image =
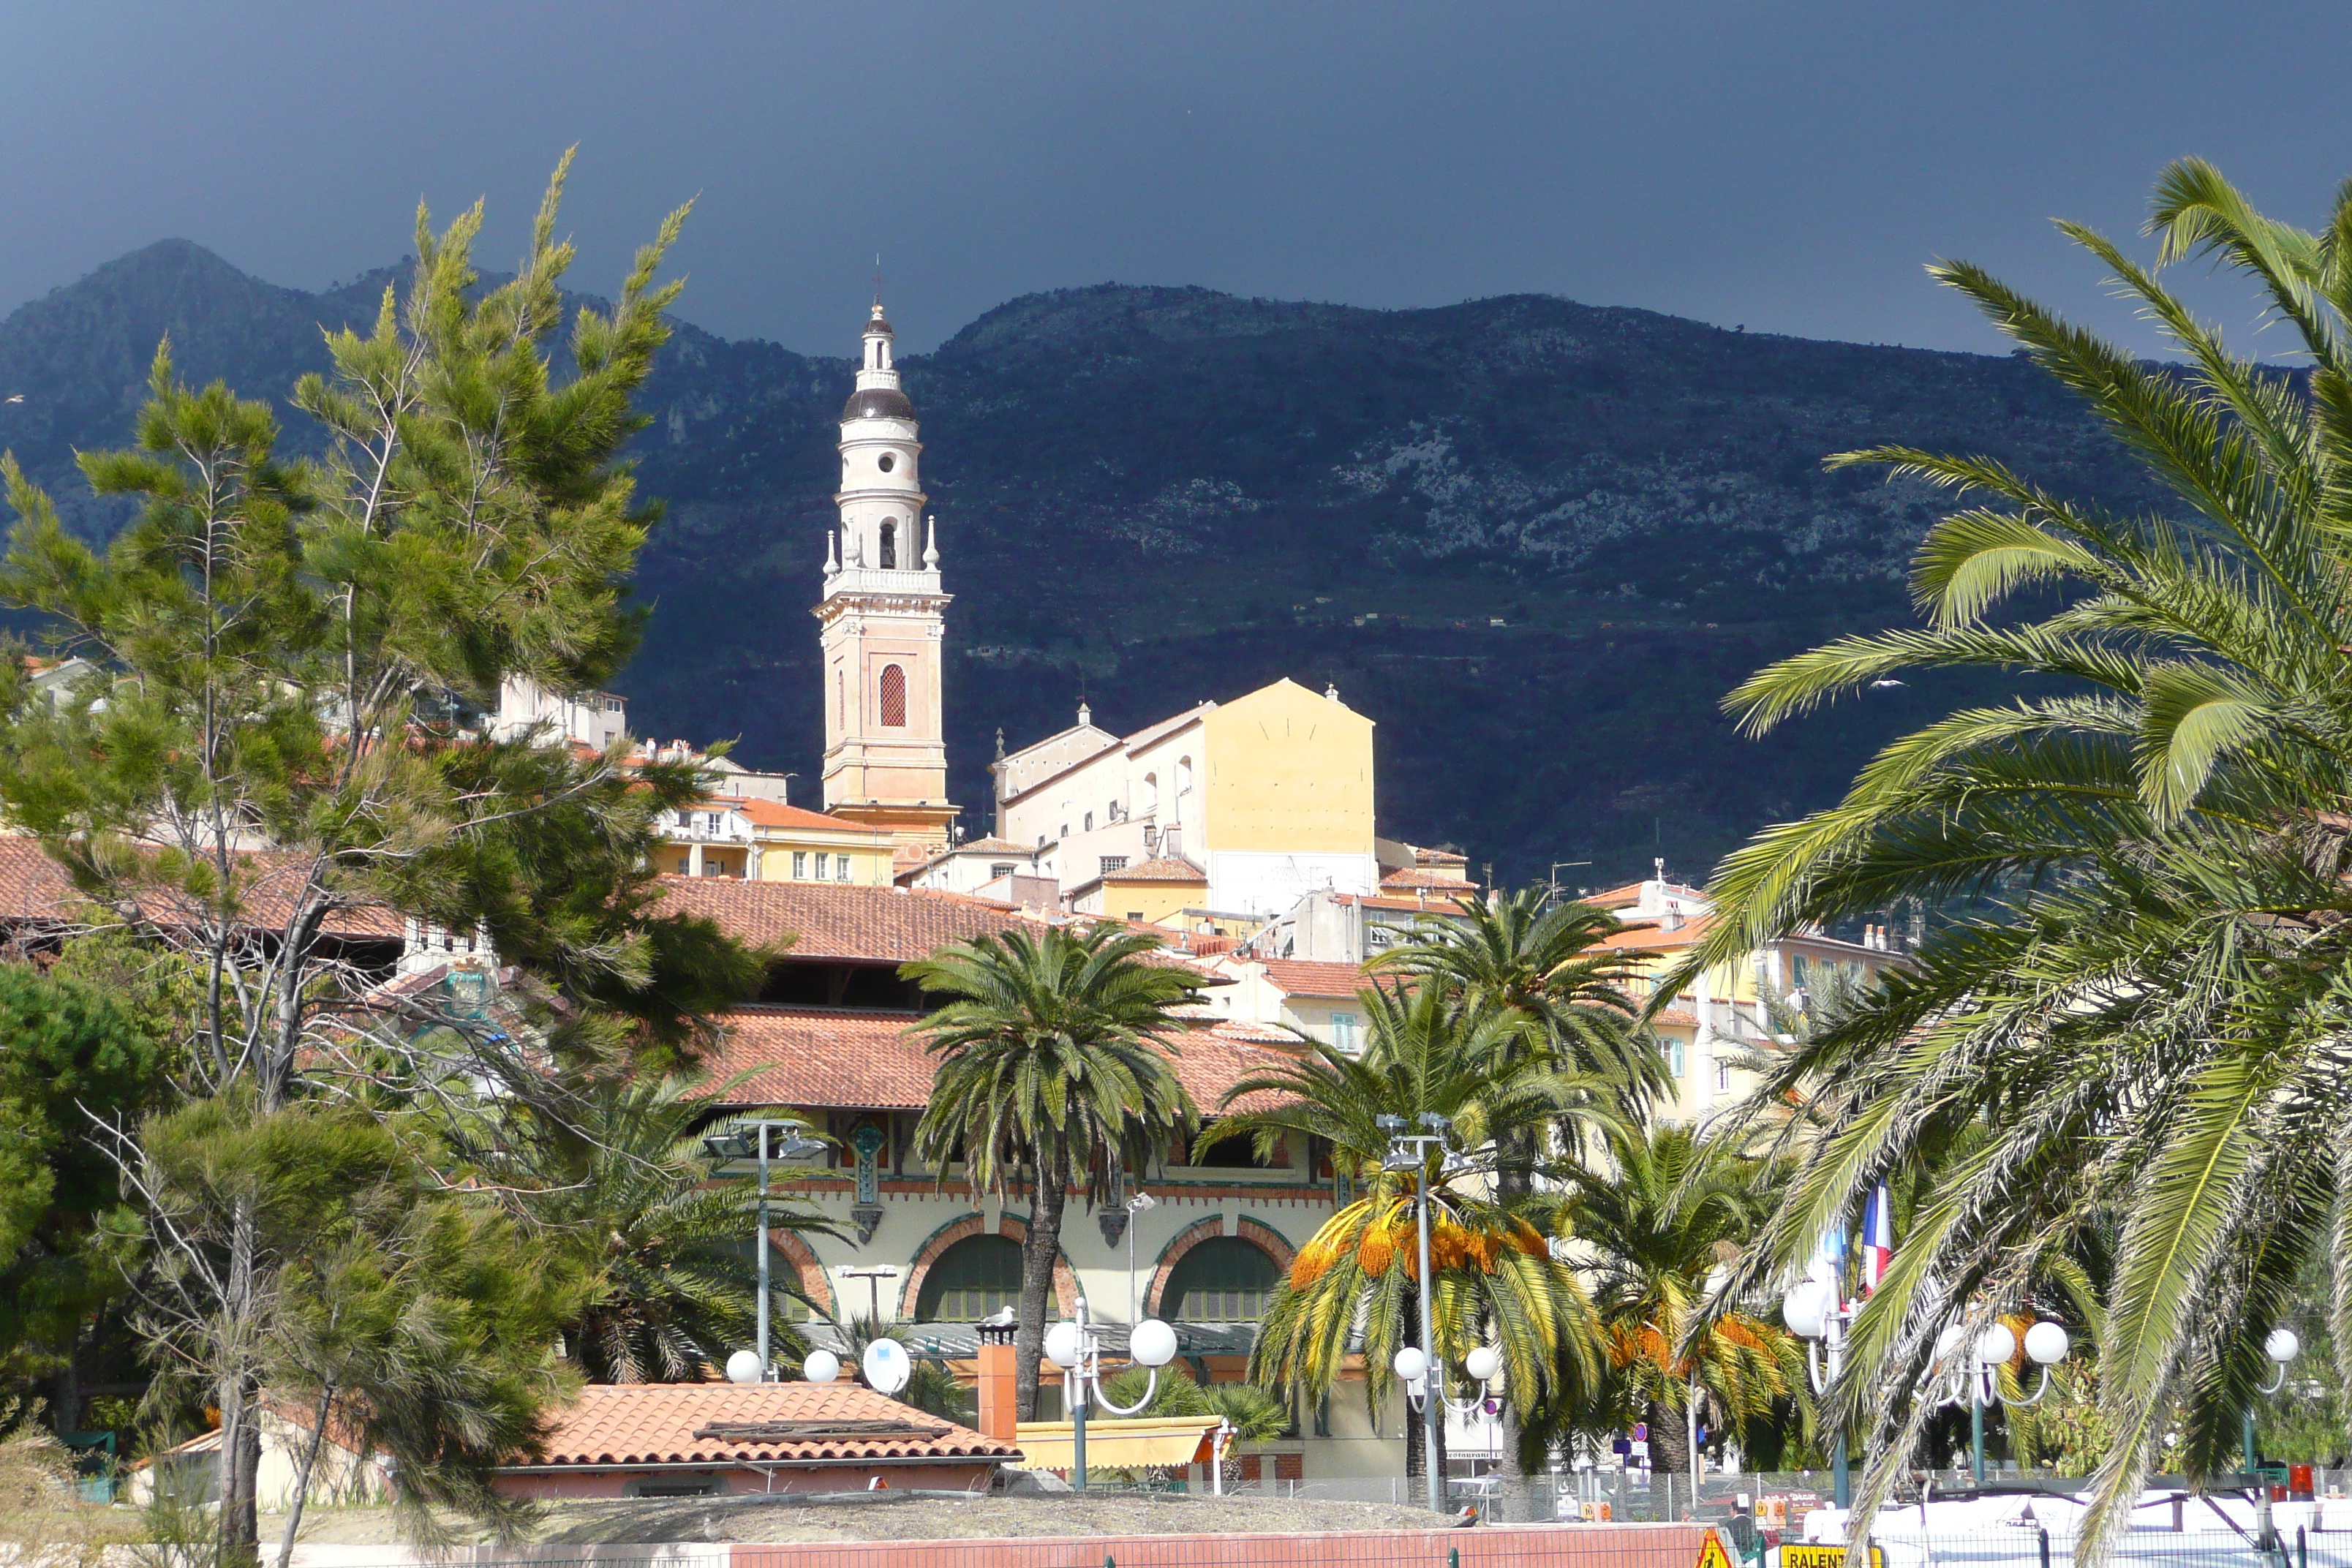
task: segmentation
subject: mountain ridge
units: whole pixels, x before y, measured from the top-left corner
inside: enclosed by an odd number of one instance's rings
[[[1513,880],[1587,860],[1563,882],[1622,880],[1661,855],[1692,876],[1759,825],[1827,803],[1874,744],[1991,680],[1931,680],[1838,707],[1760,743],[1738,739],[1714,705],[1749,669],[1830,636],[1906,618],[1904,568],[1941,498],[1923,485],[1822,470],[1825,453],[1885,441],[1988,452],[2058,488],[2122,506],[2151,504],[2145,479],[2100,428],[2042,374],[2015,359],[1751,334],[1637,310],[1521,294],[1410,310],[1244,299],[1200,288],[1102,284],[1008,300],[902,365],[919,416],[951,606],[947,687],[951,783],[973,831],[987,826],[985,764],[999,726],[1015,745],[1063,727],[1082,695],[1117,730],[1288,674],[1318,690],[1328,682],[1376,721],[1382,833],[1459,844]],[[668,503],[638,582],[653,610],[645,647],[620,681],[642,733],[741,739],[740,756],[815,781],[821,734],[814,623],[840,408],[855,363],[680,326],[645,394],[655,422],[636,446],[643,490]],[[170,333],[180,374],[283,401],[299,373],[325,365],[320,329],[369,323],[395,266],[318,293],[264,283],[186,241],[135,250],[0,320],[0,395],[28,395],[0,413],[0,435],[80,529],[102,536],[115,521],[80,491],[71,452],[126,440],[157,337]],[[290,450],[315,438],[289,414]]]

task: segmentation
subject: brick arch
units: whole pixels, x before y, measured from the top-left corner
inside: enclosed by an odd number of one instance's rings
[[[774,1252],[790,1263],[796,1274],[803,1292],[817,1313],[829,1317],[834,1315],[835,1300],[828,1275],[812,1249],[796,1234],[772,1231],[770,1245]]]
[[[1224,1235],[1224,1217],[1219,1215],[1198,1222],[1177,1234],[1160,1253],[1146,1297],[1145,1312],[1153,1317],[1163,1316],[1165,1289],[1176,1265],[1188,1253],[1203,1243]],[[1296,1249],[1277,1231],[1250,1216],[1236,1220],[1234,1235],[1258,1247],[1271,1258],[1278,1269],[1286,1272],[1296,1256]]]
[[[993,1233],[987,1232],[984,1215],[974,1212],[940,1226],[919,1247],[901,1287],[898,1316],[909,1321],[919,1300],[922,1284],[938,1258],[954,1243],[981,1234],[996,1234],[1020,1243],[1026,1240],[1027,1220],[1010,1215],[1002,1215]],[[1066,1249],[1057,1248],[1053,1280],[1056,1311],[1065,1319],[1074,1315],[1077,1293],[1076,1278]]]

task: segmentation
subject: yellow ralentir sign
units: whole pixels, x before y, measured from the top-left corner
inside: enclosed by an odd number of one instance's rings
[[[1779,1548],[1780,1559],[1778,1568],[1846,1568],[1850,1548],[1843,1544],[1788,1543]],[[1874,1544],[1868,1548],[1868,1568],[1885,1568],[1883,1550]]]

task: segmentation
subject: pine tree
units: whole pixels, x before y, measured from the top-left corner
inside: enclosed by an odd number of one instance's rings
[[[388,289],[372,331],[330,333],[332,373],[303,380],[294,400],[331,437],[321,461],[285,462],[273,411],[219,384],[185,386],[160,348],[131,449],[81,458],[94,491],[135,503],[139,515],[103,552],[69,534],[11,460],[0,464],[18,520],[0,580],[0,600],[42,616],[54,643],[102,672],[58,701],[33,692],[23,665],[0,668],[0,808],[59,861],[110,919],[145,945],[184,955],[203,992],[178,1089],[261,1125],[331,1085],[383,1111],[451,1105],[483,1077],[539,1093],[550,1056],[690,1053],[705,1013],[753,981],[759,963],[705,924],[656,918],[645,856],[656,812],[690,798],[699,784],[689,769],[642,769],[525,739],[494,742],[468,722],[512,677],[573,692],[609,679],[638,635],[626,583],[656,510],[637,500],[623,445],[644,422],[631,404],[667,332],[661,315],[679,287],[654,281],[684,209],[640,253],[612,309],[578,308],[558,350],[571,247],[554,235],[568,153],[536,218],[529,253],[512,280],[481,292],[470,253],[484,216],[478,203],[438,235],[419,211],[416,268],[404,293]],[[245,1563],[256,1552],[257,1402],[283,1256],[260,1246],[257,1194],[231,1184],[196,1187],[225,1206],[154,1232],[203,1308],[173,1343],[202,1363],[223,1418],[221,1557]],[[367,996],[373,977],[344,962],[341,937],[387,909],[489,937],[564,1000],[524,1042],[509,1028],[427,1023]],[[131,1124],[117,1128],[117,1160],[154,1194],[175,1186]]]

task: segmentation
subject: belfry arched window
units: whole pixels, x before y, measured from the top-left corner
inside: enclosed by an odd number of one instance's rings
[[[907,683],[903,668],[896,664],[886,665],[881,674],[879,685],[880,723],[887,727],[903,727],[907,721]]]
[[[895,522],[885,521],[881,526],[879,532],[878,566],[882,569],[895,569],[897,565],[897,531]]]

